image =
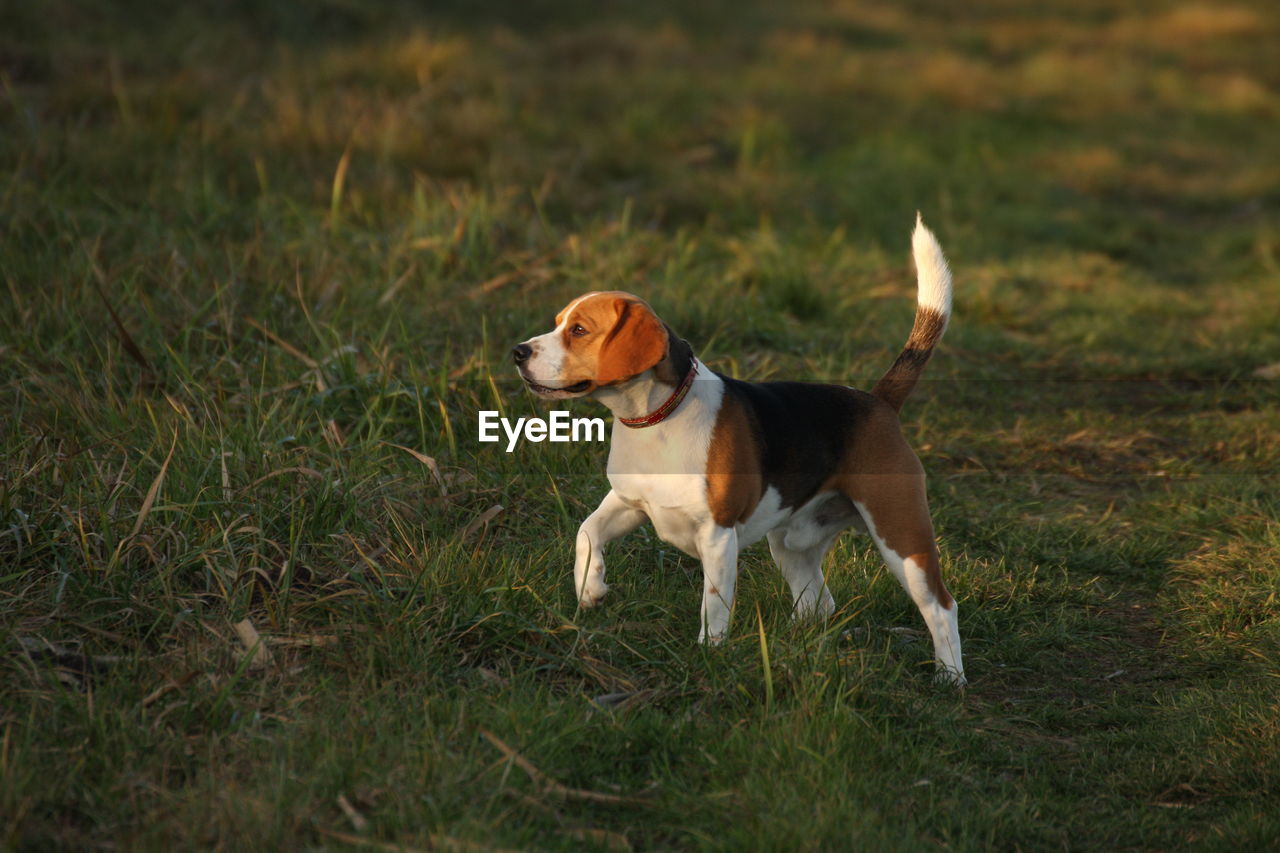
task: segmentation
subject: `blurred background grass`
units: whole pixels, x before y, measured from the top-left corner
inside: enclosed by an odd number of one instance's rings
[[[9,415],[0,421],[0,622],[9,636],[0,686],[0,844],[16,847],[339,846],[580,848],[1261,847],[1277,839],[1276,547],[1280,414],[1272,368],[1280,359],[1277,203],[1280,199],[1280,17],[1269,3],[789,3],[110,3],[0,3],[0,378]],[[906,245],[917,209],[938,233],[956,268],[956,320],[904,417],[925,462],[974,684],[962,698],[931,689],[915,612],[859,539],[843,540],[828,565],[841,612],[831,628],[788,628],[786,595],[764,552],[746,554],[736,642],[713,656],[695,649],[697,566],[642,531],[610,551],[616,599],[600,613],[575,614],[567,580],[574,528],[603,493],[603,447],[527,445],[514,455],[474,441],[477,408],[541,413],[510,379],[505,353],[583,289],[638,291],[718,369],[744,376],[874,382],[905,339],[915,287]],[[639,802],[600,806],[526,779],[482,729],[571,786],[638,795]],[[265,636],[271,664],[250,667],[230,626],[247,617]],[[607,713],[589,700],[620,692],[629,705]]]

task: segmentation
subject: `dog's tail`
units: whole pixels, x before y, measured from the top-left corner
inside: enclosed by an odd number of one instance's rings
[[[933,234],[923,223],[918,212],[916,225],[913,235],[913,252],[918,278],[917,310],[913,326],[904,348],[893,364],[872,389],[873,394],[899,410],[915,386],[935,347],[942,337],[950,317],[952,297],[952,282],[951,275],[940,245]]]

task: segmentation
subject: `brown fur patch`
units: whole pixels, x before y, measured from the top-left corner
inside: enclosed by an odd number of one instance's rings
[[[574,304],[566,317],[565,309],[556,316],[556,324],[564,323],[561,339],[565,354],[561,375],[566,378],[580,377],[591,380],[596,386],[617,384],[654,367],[668,354],[668,330],[644,301],[634,295],[619,291],[589,293]],[[574,334],[575,327],[581,327],[584,333]]]
[[[596,382],[600,385],[615,384],[634,377],[655,366],[665,356],[667,348],[667,329],[646,304],[636,299],[616,298],[617,320],[602,345],[597,365]]]
[[[929,589],[944,608],[951,609],[953,600],[942,579],[936,542],[928,508],[923,467],[904,437],[896,414],[884,406],[875,409],[860,423],[851,436],[846,452],[829,484],[866,508],[876,534],[901,558],[914,560],[924,570]]]
[[[920,306],[917,311],[911,332],[904,348],[893,364],[873,388],[872,392],[898,411],[917,383],[922,372],[947,325],[947,316],[931,308]]]
[[[725,395],[712,434],[708,454],[706,475],[708,491],[707,497],[714,521],[722,527],[729,527],[750,517],[762,496],[764,488],[760,449],[749,422],[746,410],[741,402],[732,396]]]

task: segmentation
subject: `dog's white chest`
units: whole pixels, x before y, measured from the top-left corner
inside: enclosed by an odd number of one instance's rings
[[[661,539],[697,557],[699,532],[711,519],[707,496],[706,468],[709,442],[720,397],[720,382],[696,382],[684,408],[670,421],[639,431],[615,424],[612,436],[608,466],[608,478],[615,493],[627,504],[646,513]]]
[[[661,539],[693,557],[698,558],[702,557],[699,547],[699,532],[704,523],[697,523],[694,517],[684,509],[678,508],[651,507],[644,510],[649,517],[655,530]]]
[[[704,474],[638,474],[610,470],[609,479],[615,493],[628,505],[643,512],[649,519],[660,538],[692,556],[700,556],[697,544],[699,531],[710,519],[706,498],[706,483]]]

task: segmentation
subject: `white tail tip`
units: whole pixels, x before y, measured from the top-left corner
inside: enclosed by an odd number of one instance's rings
[[[952,284],[950,271],[941,247],[931,230],[923,224],[922,217],[918,211],[916,224],[912,239],[913,252],[918,278],[918,305],[932,309],[946,316],[950,316],[952,299]]]

